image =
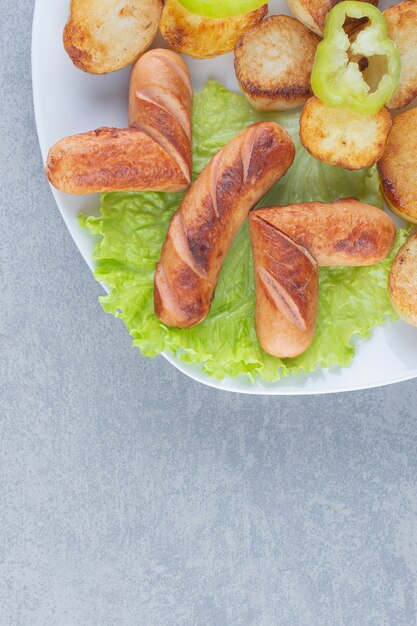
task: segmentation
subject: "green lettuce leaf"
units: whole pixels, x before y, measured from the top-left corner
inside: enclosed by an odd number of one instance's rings
[[[153,357],[167,349],[188,363],[200,363],[207,374],[218,379],[246,374],[252,381],[256,376],[270,382],[300,371],[308,372],[334,364],[347,367],[354,355],[353,336],[369,337],[371,329],[385,321],[396,319],[387,295],[387,277],[394,253],[405,239],[405,232],[398,233],[395,248],[388,258],[378,265],[362,268],[321,268],[320,273],[320,298],[319,317],[314,341],[308,350],[298,358],[282,360],[270,356],[263,352],[257,340],[254,323],[254,290],[252,261],[247,222],[242,228],[233,244],[223,267],[209,317],[197,327],[185,330],[168,328],[156,318],[153,307],[153,276],[171,216],[178,209],[182,194],[142,193],[116,193],[102,195],[100,217],[80,217],[81,223],[100,239],[95,251],[96,279],[105,284],[110,294],[100,299],[104,310],[123,320],[133,338],[133,343],[144,355]],[[298,114],[266,114],[255,111],[242,96],[230,92],[215,82],[211,82],[195,97],[194,120],[194,176],[199,173],[212,155],[244,127],[261,119],[270,119],[282,124],[290,133],[298,149],[294,165],[287,174],[264,198],[260,206],[315,200],[328,201],[351,195],[377,206],[382,206],[376,168],[354,172],[323,164],[310,156],[301,145],[298,136]]]

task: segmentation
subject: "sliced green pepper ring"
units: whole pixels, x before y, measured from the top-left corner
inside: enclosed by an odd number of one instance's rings
[[[366,2],[348,0],[337,4],[327,15],[324,32],[324,39],[318,44],[311,80],[312,89],[315,95],[328,106],[336,108],[346,108],[365,115],[375,114],[389,101],[399,82],[401,73],[400,55],[393,41],[388,37],[385,17],[377,8]],[[359,31],[352,42],[344,29],[346,18],[362,19],[367,17],[369,21]],[[364,57],[367,62],[363,65]]]
[[[180,4],[193,13],[203,16],[216,19],[224,18],[244,14],[259,8],[268,2],[268,0],[179,0]]]

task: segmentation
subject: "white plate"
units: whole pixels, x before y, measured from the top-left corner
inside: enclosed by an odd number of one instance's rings
[[[127,126],[127,101],[129,69],[102,77],[89,75],[75,68],[63,49],[62,32],[67,19],[69,0],[37,0],[33,19],[32,64],[34,103],[37,126],[42,155],[45,160],[49,147],[62,137],[94,129],[101,126]],[[417,330],[400,321],[379,327],[375,331],[371,340],[359,342],[358,352],[351,366],[345,369],[318,370],[311,375],[294,376],[273,384],[258,382],[253,386],[244,378],[236,380],[229,379],[219,382],[207,377],[199,367],[184,364],[169,354],[164,355],[173,365],[192,378],[210,386],[237,392],[273,395],[293,395],[327,393],[368,388],[406,380],[417,376]],[[75,197],[52,190],[61,213],[76,244],[89,266],[93,269],[92,253],[94,242],[90,236],[80,228],[76,218],[80,211],[97,215],[98,203],[96,196]],[[215,59],[202,61],[187,58],[196,92],[210,79],[217,79],[232,90],[239,91],[234,75],[232,54]],[[288,13],[284,0],[273,0],[270,4],[270,13]],[[381,8],[389,4],[384,1]]]

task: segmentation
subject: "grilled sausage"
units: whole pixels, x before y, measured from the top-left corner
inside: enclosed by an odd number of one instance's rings
[[[177,162],[153,139],[138,129],[101,128],[97,130],[65,138],[54,145],[49,152],[46,167],[47,176],[52,185],[64,192],[72,194],[84,194],[100,192],[127,191],[181,191],[187,189],[189,182]]]
[[[265,352],[279,358],[295,357],[305,351],[313,340],[318,314],[318,299],[319,287],[318,264],[308,251],[259,216],[260,211],[251,212],[249,219],[253,254],[255,278],[256,308],[255,319],[257,335],[261,346]]]
[[[172,219],[155,274],[155,290],[154,295],[155,311],[160,320],[169,326],[184,328],[193,326],[205,319],[209,312],[221,267],[232,242],[249,211],[275,182],[284,175],[292,163],[294,156],[294,145],[288,134],[277,124],[270,122],[260,122],[245,129],[213,157],[187,193],[179,209]]]
[[[395,224],[388,214],[375,207],[352,198],[344,198],[329,204],[318,202],[310,202],[292,205],[259,209],[254,213],[308,250],[314,257],[320,266],[363,266],[375,264],[385,258],[393,246],[396,234]]]
[[[190,76],[185,61],[176,53],[162,49],[155,49],[144,54],[135,64],[131,73],[129,96],[129,126],[138,128],[155,140],[178,164],[186,180],[191,183],[192,159],[192,132],[191,125],[193,94]]]
[[[192,88],[186,63],[176,54],[165,50],[152,50],[141,57],[132,70],[129,103],[130,129],[103,128],[63,139],[52,147],[48,156],[46,170],[50,182],[61,191],[74,194],[119,191],[185,191],[191,183],[191,126]]]
[[[282,358],[297,356],[307,349],[313,339],[317,316],[318,290],[317,266],[364,266],[377,263],[387,256],[394,243],[396,231],[394,223],[390,217],[381,210],[348,197],[329,204],[314,202],[260,209],[251,212],[249,217],[254,261],[256,302],[256,328],[259,341],[263,349],[271,355]]]

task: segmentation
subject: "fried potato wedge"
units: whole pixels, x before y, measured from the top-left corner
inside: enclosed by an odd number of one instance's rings
[[[75,65],[86,72],[94,74],[103,74],[116,71],[134,62],[151,44],[156,37],[162,6],[162,0],[71,0],[70,11],[70,17],[64,30],[64,47]]]
[[[392,129],[389,135],[385,151],[378,165],[381,181],[382,190],[388,205],[398,215],[411,222],[417,223],[417,107],[397,115],[394,119]]]
[[[254,11],[238,16],[220,19],[213,19],[193,14],[184,7],[176,0],[166,0],[163,10],[160,25],[160,31],[167,45],[177,51],[196,58],[210,58],[230,52],[233,48],[241,35],[260,23],[267,13],[268,9],[266,4]]]
[[[389,277],[388,290],[391,303],[395,311],[406,321],[412,325],[417,326],[417,233],[414,233],[399,250],[395,258],[391,268]]]
[[[417,97],[417,2],[406,1],[391,7],[384,12],[387,23],[388,34],[395,43],[400,53],[401,59],[401,77],[400,82],[391,99],[387,106],[392,109],[403,108]]]
[[[235,69],[237,79],[246,98],[258,110],[272,110],[279,111],[301,106],[312,94],[310,82],[315,53],[319,38],[296,19],[285,15],[270,17],[241,37],[235,47]]]
[[[338,165],[351,170],[369,167],[375,163],[382,157],[386,144],[388,135],[392,125],[392,119],[388,109],[384,108],[374,116],[366,116],[344,109],[331,108],[323,104],[318,98],[314,97],[308,100],[303,110],[300,120],[300,137],[304,147],[316,158],[331,165]]]
[[[340,0],[287,0],[287,4],[292,14],[308,28],[317,34],[323,36],[324,27],[327,14]],[[357,26],[357,20],[352,20],[350,25],[353,29]],[[370,3],[376,6],[378,5],[378,0],[371,0]],[[349,21],[344,27],[349,31]],[[359,0],[363,1],[367,0]]]

